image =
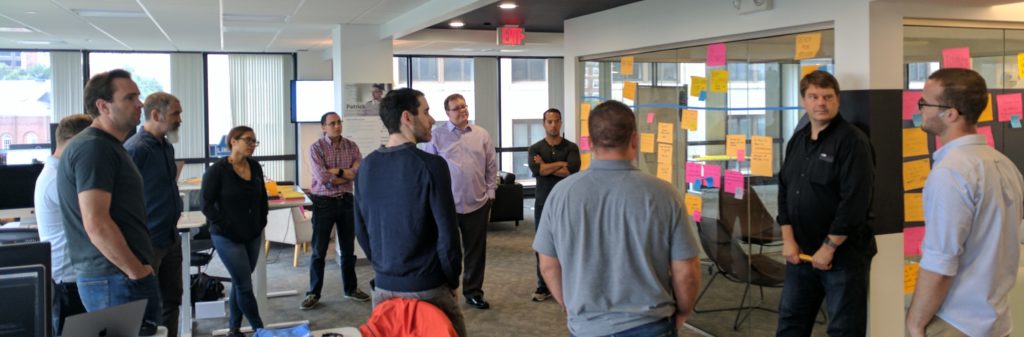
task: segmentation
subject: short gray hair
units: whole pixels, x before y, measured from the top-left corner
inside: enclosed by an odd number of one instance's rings
[[[180,103],[179,99],[173,95],[165,92],[156,92],[149,95],[146,99],[144,105],[144,116],[147,121],[150,119],[149,112],[155,109],[163,116],[169,111],[173,103]]]

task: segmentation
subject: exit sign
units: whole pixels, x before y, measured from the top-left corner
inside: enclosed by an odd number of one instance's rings
[[[520,27],[500,27],[497,31],[497,39],[498,45],[525,45],[525,29]]]

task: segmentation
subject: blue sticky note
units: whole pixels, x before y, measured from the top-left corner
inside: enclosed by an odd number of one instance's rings
[[[1022,126],[1020,116],[1016,115],[1012,115],[1010,119],[1012,129],[1013,128],[1021,128]]]
[[[693,188],[695,191],[699,191],[701,188],[702,180],[698,179],[693,182]]]
[[[713,177],[706,177],[706,183],[705,185],[709,188],[714,188],[714,181]]]
[[[707,91],[705,90],[700,92],[699,99],[701,101],[705,101],[707,97]]]
[[[920,127],[922,123],[922,115],[919,113],[915,114],[914,114],[912,118],[913,120],[913,125],[916,127]]]
[[[825,71],[827,71],[827,67],[826,65],[822,65],[818,67],[818,70]]]

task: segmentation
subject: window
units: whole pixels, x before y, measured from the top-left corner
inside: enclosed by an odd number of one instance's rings
[[[469,108],[469,118],[471,122],[475,121],[476,112],[475,105],[475,95],[473,62],[472,58],[446,58],[420,57],[404,58],[400,57],[399,60],[406,59],[411,59],[412,69],[412,80],[409,86],[424,93],[426,99],[431,108],[431,115],[439,126],[448,120],[443,104],[445,98],[452,94],[460,94],[464,97]],[[438,64],[444,64],[444,78],[438,78]],[[459,79],[455,80],[448,79],[449,75]],[[453,71],[449,73],[449,65]]]
[[[23,144],[36,144],[38,141],[38,137],[36,133],[31,131],[28,131],[23,137]]]
[[[469,58],[446,58],[444,61],[444,81],[473,81],[473,61]]]
[[[24,144],[30,141],[34,143],[39,141],[38,136],[30,137],[24,136],[28,133],[39,135],[49,135],[49,126],[53,113],[52,73],[50,63],[50,53],[44,52],[14,51],[2,51],[0,55],[0,102],[0,134],[2,134],[2,148],[0,148],[0,163],[8,163],[10,155],[25,157],[12,152],[11,145]],[[26,154],[30,157],[42,160],[46,157],[39,158],[34,154]]]
[[[132,78],[138,86],[140,91],[140,99],[144,102],[147,96],[154,92],[170,90],[171,69],[170,64],[170,54],[164,53],[89,53],[89,78],[100,73],[116,69],[123,69],[132,73]]]
[[[657,63],[657,65],[658,85],[665,86],[674,86],[679,84],[679,63]]]
[[[547,59],[501,58],[500,63],[500,93],[501,117],[500,126],[502,130],[512,130],[512,132],[502,132],[499,147],[505,148],[514,147],[528,147],[544,137],[543,122],[542,118],[544,111],[551,107],[549,100],[547,74]],[[518,180],[532,180],[532,176],[529,171],[526,150],[516,152],[503,152],[500,156],[500,170],[515,173]]]
[[[0,137],[0,142],[2,142],[0,149],[4,150],[8,150],[12,144],[12,136],[6,133],[1,136]]]
[[[514,142],[513,147],[528,147],[534,143],[544,138],[545,134],[542,119],[518,119],[512,121],[512,131]],[[507,168],[504,164],[501,171],[510,171],[514,173],[518,180],[532,180],[532,174],[528,165],[528,151],[518,151],[512,153],[511,166]],[[503,164],[508,161],[502,160]]]
[[[394,57],[393,67],[394,83],[394,88],[401,88],[408,87],[408,57]]]
[[[532,81],[547,81],[547,65],[545,59],[511,59],[510,65],[511,71],[511,82]]]
[[[413,67],[412,65],[413,81],[438,81],[438,58],[412,58]]]

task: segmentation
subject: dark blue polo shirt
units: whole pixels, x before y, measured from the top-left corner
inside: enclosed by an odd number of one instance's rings
[[[166,248],[175,242],[177,222],[183,210],[183,207],[176,180],[177,173],[174,161],[174,147],[164,139],[160,139],[141,128],[138,133],[126,140],[123,146],[131,157],[142,176],[144,184],[144,196],[147,213],[146,222],[154,248]]]

